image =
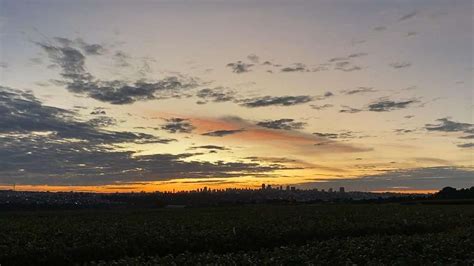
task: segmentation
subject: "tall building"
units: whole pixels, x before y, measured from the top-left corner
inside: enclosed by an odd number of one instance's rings
[[[329,188],[328,191],[330,193],[334,192],[333,191],[333,188]]]
[[[340,193],[344,193],[345,192],[345,188],[344,187],[340,187],[339,190]]]
[[[261,187],[262,190],[265,190],[266,187],[265,184],[262,184]]]
[[[290,186],[288,184],[286,187],[287,192],[288,191],[290,190]]]

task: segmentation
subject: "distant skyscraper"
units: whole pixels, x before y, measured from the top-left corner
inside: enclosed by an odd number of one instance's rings
[[[267,189],[270,190],[272,189],[272,186],[271,185],[267,185]]]
[[[290,190],[290,186],[288,184],[286,187],[287,192],[288,191]]]
[[[340,187],[339,190],[340,193],[344,193],[345,192],[345,188],[344,187]]]
[[[262,191],[263,190],[266,188],[265,184],[262,184],[261,187]]]
[[[333,188],[329,188],[328,191],[328,192],[332,193],[333,192]]]

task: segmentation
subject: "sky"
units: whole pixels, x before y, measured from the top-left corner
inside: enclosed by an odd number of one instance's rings
[[[446,186],[461,187],[474,186],[473,148],[473,1],[402,0],[268,1],[144,1],[0,0],[0,188],[59,191],[66,190],[107,192],[124,191],[181,191],[207,186],[213,188],[257,188],[262,183],[277,185],[292,185],[302,188],[324,188],[345,186],[346,190],[430,192]]]

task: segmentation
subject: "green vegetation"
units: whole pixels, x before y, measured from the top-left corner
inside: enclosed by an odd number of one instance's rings
[[[0,265],[22,264],[138,264],[227,264],[346,264],[441,264],[462,264],[469,265],[474,262],[474,205],[399,205],[395,204],[337,205],[297,205],[291,206],[259,205],[221,208],[130,210],[49,211],[33,212],[0,212]]]

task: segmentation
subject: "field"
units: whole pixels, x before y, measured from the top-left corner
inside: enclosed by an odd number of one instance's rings
[[[32,212],[0,212],[0,265],[74,264],[127,265],[146,264],[150,265],[163,264],[193,265],[214,264],[255,265],[270,264],[289,265],[311,264],[360,265],[405,264],[470,265],[474,264],[474,205],[463,205],[336,204],[332,205],[257,205],[222,208],[123,210],[41,211]]]

